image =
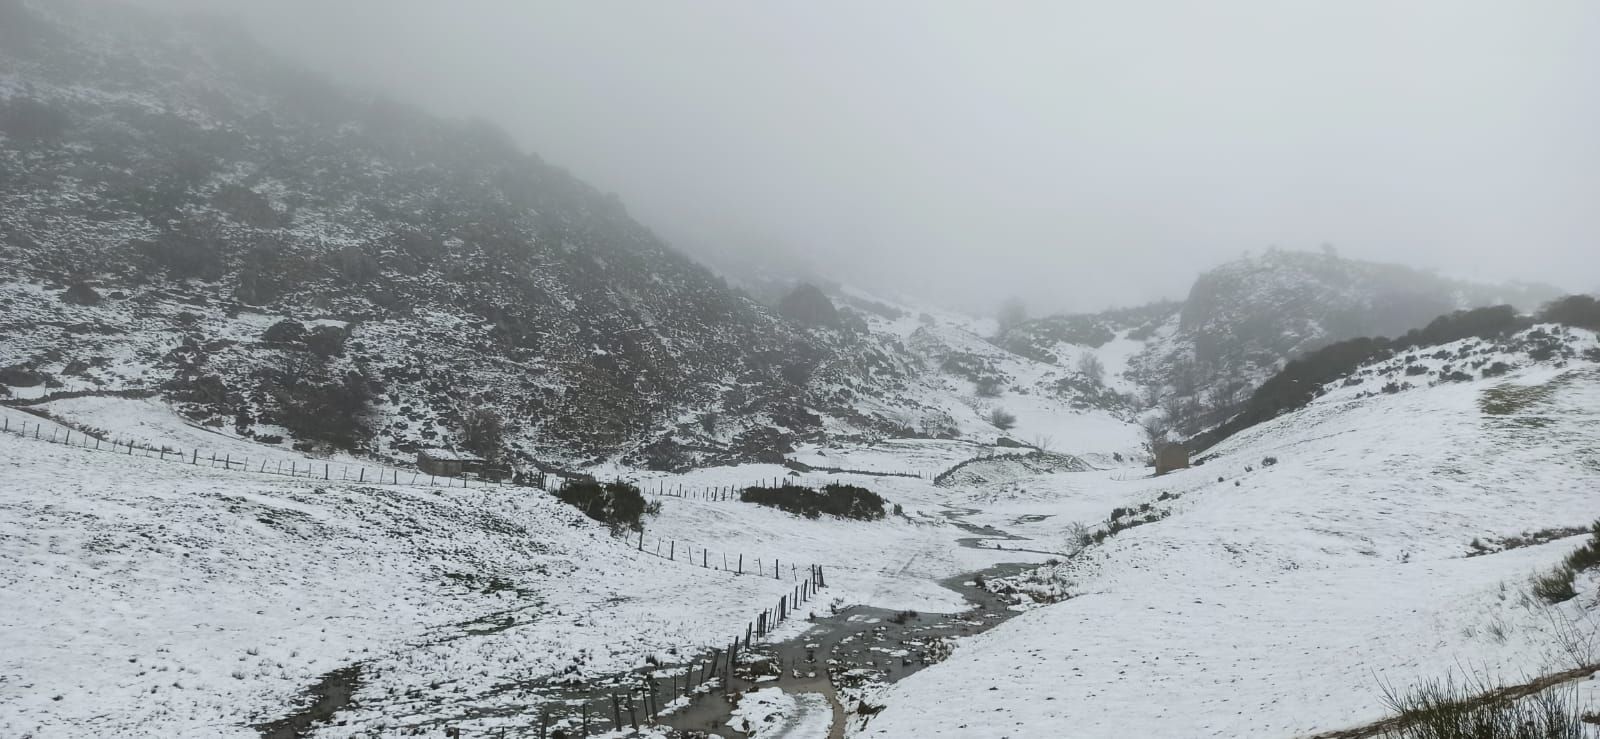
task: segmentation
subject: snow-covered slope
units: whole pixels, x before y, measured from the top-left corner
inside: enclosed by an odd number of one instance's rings
[[[1011,480],[973,493],[989,519],[1040,539],[1067,540],[1074,521],[1104,531],[1114,507],[1120,520],[1156,519],[1115,533],[1039,577],[1073,597],[1038,609],[958,646],[950,662],[899,683],[880,699],[888,708],[867,723],[860,736],[1292,736],[1359,725],[1382,718],[1381,684],[1404,686],[1469,670],[1484,679],[1508,683],[1594,661],[1600,614],[1600,577],[1581,575],[1579,598],[1553,607],[1528,594],[1529,575],[1551,568],[1580,541],[1574,537],[1477,556],[1479,545],[1533,532],[1586,526],[1600,514],[1600,456],[1592,429],[1600,419],[1600,365],[1590,361],[1523,361],[1501,378],[1442,383],[1389,394],[1330,393],[1303,409],[1229,438],[1206,465],[1160,477],[1121,481],[1115,472],[1067,473]],[[1571,342],[1592,349],[1594,335],[1575,330]]]
[[[812,563],[825,567],[829,586],[811,606],[818,612],[859,603],[931,612],[960,610],[963,603],[938,580],[995,563],[1001,554],[953,546],[962,533],[937,516],[944,491],[919,477],[881,477],[822,472],[785,477],[809,486],[837,480],[871,486],[905,511],[882,521],[810,520],[744,503],[656,497],[663,509],[645,521],[644,541],[616,537],[547,493],[523,487],[413,487],[409,470],[394,484],[360,484],[339,479],[360,460],[313,458],[180,422],[151,400],[83,397],[46,404],[51,413],[136,445],[135,454],[55,443],[69,428],[12,409],[0,409],[8,433],[0,433],[0,668],[0,736],[254,736],[253,724],[286,716],[304,703],[301,693],[332,671],[361,666],[353,702],[320,737],[389,736],[447,725],[485,731],[508,725],[532,733],[529,712],[541,705],[522,686],[555,675],[594,677],[723,646],[759,612],[790,592]],[[649,490],[756,484],[791,472],[778,465],[746,465],[670,475],[618,468],[611,471]],[[330,481],[254,473],[261,459],[332,468]],[[733,575],[736,562],[747,572],[777,566],[782,578]],[[233,454],[232,469],[208,462],[211,450]],[[183,455],[147,455],[143,446],[183,448]],[[801,619],[779,635],[799,633]]]
[[[519,488],[437,489],[296,480],[82,449],[0,433],[0,635],[0,733],[9,736],[253,736],[249,723],[286,715],[317,676],[353,663],[367,664],[360,699],[372,721],[404,715],[416,723],[454,714],[450,702],[470,697],[489,707],[494,687],[512,679],[566,670],[602,671],[633,666],[644,654],[720,643],[745,625],[747,605],[775,599],[793,587],[788,581],[732,576],[640,554],[568,506]],[[453,700],[410,700],[401,712],[394,701],[415,690],[432,697],[442,681]]]

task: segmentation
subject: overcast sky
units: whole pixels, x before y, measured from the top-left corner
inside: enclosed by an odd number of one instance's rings
[[[635,216],[687,252],[785,250],[827,276],[980,310],[1018,294],[1037,312],[1101,307],[1183,295],[1195,273],[1249,250],[1335,246],[1344,255],[1410,263],[1472,278],[1541,280],[1576,289],[1600,288],[1600,6],[1594,0],[1090,2],[713,2],[461,0],[158,0],[236,12],[264,42],[335,76],[445,113],[490,118],[529,149],[622,198]]]

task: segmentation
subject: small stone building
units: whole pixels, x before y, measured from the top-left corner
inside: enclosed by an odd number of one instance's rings
[[[1171,471],[1190,467],[1190,461],[1188,452],[1184,445],[1179,443],[1166,443],[1157,451],[1155,460],[1156,474],[1161,475]]]
[[[417,454],[417,468],[423,472],[431,475],[453,477],[468,473],[481,473],[485,459],[463,452],[439,449],[422,449]]]

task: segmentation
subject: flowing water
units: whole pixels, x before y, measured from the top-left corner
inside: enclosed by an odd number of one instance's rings
[[[774,686],[790,694],[820,694],[831,709],[829,739],[842,739],[849,715],[870,715],[881,709],[862,698],[876,686],[896,682],[945,658],[953,640],[984,632],[1018,613],[1011,602],[983,587],[984,580],[1012,576],[1033,566],[1025,564],[1004,564],[942,580],[940,584],[961,594],[972,607],[960,613],[927,614],[857,605],[814,620],[801,636],[740,651],[730,674],[725,653],[696,655],[678,664],[654,665],[579,683],[564,683],[554,679],[508,682],[495,691],[496,705],[466,709],[451,722],[494,717],[517,719],[495,736],[565,739],[635,726],[664,725],[680,736],[744,736],[728,726],[740,694]],[[333,675],[313,689],[315,701],[310,708],[260,728],[267,739],[286,739],[297,736],[314,722],[328,719],[349,701],[358,673]],[[957,540],[962,547],[986,549],[985,540],[1025,540],[995,528],[964,523],[961,518],[978,510],[950,508],[944,514],[951,523],[974,535]]]

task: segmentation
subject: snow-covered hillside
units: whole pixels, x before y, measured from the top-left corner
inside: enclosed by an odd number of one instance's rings
[[[1543,540],[1532,532],[1581,530],[1600,515],[1600,455],[1592,428],[1600,419],[1600,367],[1593,362],[1529,362],[1502,377],[1437,384],[1389,394],[1330,393],[1306,408],[1227,439],[1204,465],[1161,477],[1123,481],[1116,473],[1094,472],[1021,477],[969,492],[983,519],[1044,541],[1074,539],[1073,522],[1104,532],[1115,519],[1151,521],[1118,531],[1066,563],[1039,571],[1035,588],[1048,584],[1071,596],[1063,603],[1039,608],[958,646],[949,663],[911,677],[881,696],[884,712],[869,721],[860,736],[1295,736],[1362,725],[1384,717],[1380,689],[1470,673],[1486,681],[1509,684],[1600,660],[1600,576],[1580,574],[1578,598],[1553,606],[1529,594],[1529,576],[1555,566],[1583,535],[1506,549],[1497,542]],[[1578,330],[1571,341],[1593,348],[1594,335]]]
[[[828,576],[818,612],[859,603],[941,612],[964,607],[938,579],[992,565],[1001,554],[954,547],[958,532],[937,515],[939,490],[926,480],[817,473],[788,479],[809,485],[838,479],[869,485],[902,506],[905,513],[880,522],[813,521],[739,502],[663,499],[663,511],[646,521],[645,542],[617,537],[542,491],[515,487],[413,487],[409,471],[398,484],[361,484],[335,479],[296,479],[162,457],[50,443],[69,429],[29,414],[0,410],[11,433],[0,433],[0,696],[0,733],[9,736],[253,736],[251,725],[285,716],[304,703],[301,694],[324,675],[358,664],[362,671],[354,702],[322,736],[388,736],[427,726],[531,727],[518,711],[533,705],[518,684],[562,675],[590,678],[719,647],[796,584],[790,570],[822,565]],[[89,398],[51,403],[58,415],[104,429],[108,438],[186,449],[208,442],[238,457],[295,456],[294,452],[210,434],[136,399]],[[790,472],[782,467],[749,465],[668,477],[635,471],[626,475],[645,488],[752,484]],[[783,577],[735,576],[732,561],[749,571],[777,565]]]

